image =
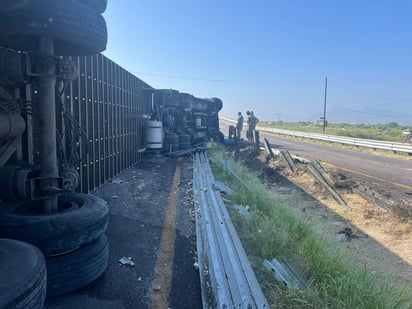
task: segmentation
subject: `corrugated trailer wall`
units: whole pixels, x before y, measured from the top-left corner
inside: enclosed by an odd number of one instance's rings
[[[79,171],[81,182],[80,188],[82,192],[89,192],[100,186],[127,168],[138,162],[141,158],[144,147],[144,115],[150,114],[151,94],[143,89],[151,88],[145,83],[107,58],[101,55],[78,57],[79,74],[77,79],[65,90],[65,105],[70,107],[72,113],[87,137],[87,144],[80,142],[80,153],[87,153],[84,160],[76,167]]]
[[[151,102],[151,87],[141,80],[112,61],[102,55],[76,57],[79,68],[77,79],[61,88],[61,99],[56,101],[58,106],[57,119],[59,156],[70,157],[70,150],[74,149],[78,156],[74,168],[80,173],[80,184],[76,191],[85,192],[90,192],[99,187],[129,167],[141,160],[145,146],[145,130],[144,126],[145,118],[150,114]],[[34,117],[32,138],[36,145],[35,121]],[[35,105],[36,90],[32,89],[32,100]],[[78,137],[73,140],[74,131],[78,132]],[[36,146],[34,147],[34,159],[36,162]]]

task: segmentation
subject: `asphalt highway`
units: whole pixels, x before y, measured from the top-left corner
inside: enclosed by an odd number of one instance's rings
[[[408,160],[399,158],[395,158],[351,150],[342,148],[336,145],[328,145],[318,144],[279,137],[269,136],[265,136],[272,145],[279,148],[287,148],[291,154],[295,154],[313,160],[319,160],[332,165],[339,169],[356,174],[375,179],[375,180],[389,183],[400,187],[412,189],[412,160]]]
[[[193,207],[190,197],[192,178],[192,163],[190,158],[174,159],[149,154],[138,164],[124,171],[110,182],[92,193],[108,201],[109,210],[109,226],[106,233],[109,243],[109,264],[104,274],[99,278],[85,287],[65,295],[48,299],[45,304],[47,309],[87,309],[91,308],[108,309],[185,308],[189,309],[202,308],[199,273],[194,267],[196,246],[194,221],[190,211]],[[123,264],[118,261],[123,258],[130,259],[135,265]]]
[[[260,131],[261,143],[265,137],[274,149],[287,149],[293,155],[297,155],[312,160],[319,160],[336,168],[352,174],[371,179],[378,182],[387,184],[412,193],[412,158],[393,157],[358,151],[342,147],[337,144],[324,144],[307,141],[303,141],[292,137],[285,137]],[[225,121],[221,121],[221,131],[225,133],[229,132],[229,123]],[[242,136],[245,140],[245,131]]]

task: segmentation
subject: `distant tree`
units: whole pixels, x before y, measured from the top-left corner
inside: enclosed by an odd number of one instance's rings
[[[399,126],[397,122],[391,122],[386,125],[390,128],[398,128]]]

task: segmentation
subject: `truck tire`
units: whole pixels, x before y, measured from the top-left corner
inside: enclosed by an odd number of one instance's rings
[[[214,130],[215,131],[211,132],[210,133],[211,138],[217,142],[222,143],[224,143],[224,136],[222,132]]]
[[[182,135],[178,135],[178,140],[179,144],[184,143],[190,143],[190,135],[188,134],[180,134]]]
[[[39,36],[48,36],[54,39],[55,54],[63,56],[79,56],[99,53],[106,49],[107,39],[107,27],[103,17],[90,7],[78,1],[56,0],[51,1],[37,0],[28,0],[26,4],[17,9],[5,11],[0,11],[0,45],[6,47],[18,50],[36,50]]]
[[[191,147],[190,140],[190,135],[186,134],[181,134],[179,135],[178,136],[178,149],[181,150],[189,149]]]
[[[0,11],[6,11],[20,8],[22,7],[26,4],[28,0],[4,0],[0,2]]]
[[[179,140],[179,139],[178,135],[172,134],[167,134],[169,135],[165,135],[163,141],[166,144],[177,144]]]
[[[23,7],[28,3],[31,1],[29,0],[2,0],[2,2],[0,2],[0,11],[5,11],[22,8]],[[77,0],[87,6],[88,6],[93,9],[96,13],[101,14],[106,10],[107,6],[107,0]]]
[[[33,201],[29,200],[4,202],[0,208],[0,237],[15,239],[31,243],[40,249],[46,257],[68,251],[94,240],[106,231],[108,224],[108,210],[107,203],[96,196],[78,193],[67,193],[59,196],[58,201],[59,213],[47,214],[42,213],[43,206],[41,201]]]
[[[163,151],[167,153],[174,152],[179,150],[179,144],[175,143],[170,144],[168,143],[164,143],[163,146]]]
[[[48,277],[47,284],[47,297],[50,297],[62,295],[78,289],[90,283],[95,280],[104,273],[108,265],[109,251],[108,241],[105,235],[103,233],[97,240],[74,251],[63,255],[47,258],[46,261]]]
[[[45,260],[39,249],[29,244],[14,240],[4,239],[0,239],[0,308],[34,308],[32,309],[42,308],[46,295],[46,267]]]
[[[107,6],[107,0],[77,0],[79,1],[86,5],[90,7],[94,10],[99,14],[101,14],[106,10]]]
[[[215,107],[214,111],[216,111],[217,112],[221,110],[223,106],[223,101],[221,99],[217,98],[212,98],[213,103],[214,101]]]
[[[183,150],[190,149],[191,148],[191,144],[186,142],[182,143],[180,143],[178,144],[178,148],[179,150]]]

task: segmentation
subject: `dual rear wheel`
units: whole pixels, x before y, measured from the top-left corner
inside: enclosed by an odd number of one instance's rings
[[[29,200],[19,201],[11,201],[3,203],[0,208],[0,237],[27,242],[39,248],[45,257],[47,269],[47,297],[61,295],[77,289],[93,281],[103,273],[107,266],[109,253],[107,239],[104,234],[108,225],[108,207],[105,201],[95,196],[77,193],[69,193],[58,196],[58,212],[53,214],[44,214],[42,201],[33,201]]]
[[[0,308],[41,308],[47,291],[47,296],[61,295],[86,285],[102,274],[107,267],[108,257],[108,248],[107,239],[104,233],[107,229],[108,215],[107,203],[98,198],[87,194],[70,193],[60,195],[58,201],[58,212],[53,214],[43,214],[42,201],[33,201],[29,200],[5,202],[0,204],[0,236],[8,239],[0,239]],[[45,38],[53,40],[54,56],[80,56],[101,53],[107,46],[107,26],[101,14],[105,11],[108,0],[5,0],[0,2],[0,47],[10,48],[20,51],[38,51],[40,39]]]

